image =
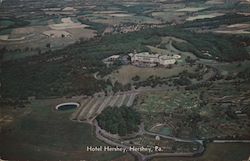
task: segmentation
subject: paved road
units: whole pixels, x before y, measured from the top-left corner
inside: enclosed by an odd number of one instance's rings
[[[213,143],[250,143],[250,140],[214,140]]]
[[[197,154],[202,154],[205,149],[201,141],[199,140],[190,140],[182,139],[174,137],[162,135],[150,132],[145,131],[144,126],[144,124],[141,124],[138,133],[134,134],[134,138],[135,137],[139,135],[143,135],[145,134],[150,135],[157,136],[157,135],[161,137],[173,140],[180,142],[185,142],[196,143],[200,144],[199,148],[196,152],[184,153],[157,153],[149,155],[145,155],[141,153],[138,151],[129,151],[132,155],[136,156],[139,160],[140,161],[146,161],[154,157],[165,156],[165,157],[170,156],[176,156],[176,157],[180,156],[184,157],[183,156],[189,157],[193,156]],[[102,133],[102,129],[99,126],[96,120],[91,121],[93,122],[87,122],[89,123],[94,126],[95,126],[96,131],[95,132],[97,138],[102,141],[112,146],[115,146],[123,148],[128,150],[130,147],[126,145],[120,143],[113,140],[112,141],[113,136],[111,134],[107,133]]]
[[[110,145],[124,148],[125,149],[129,149],[129,147],[125,145],[112,141],[112,140],[105,137],[101,134],[101,129],[98,125],[96,120],[95,119],[92,125],[94,125],[96,129],[95,133],[97,138],[102,141]],[[142,154],[140,152],[134,151],[132,152],[130,152],[134,155],[141,161],[146,161],[146,157]],[[113,138],[112,137],[111,134],[109,137]]]

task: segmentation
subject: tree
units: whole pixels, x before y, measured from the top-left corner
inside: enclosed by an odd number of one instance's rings
[[[131,80],[135,81],[139,81],[140,80],[140,76],[137,75],[131,78],[133,79]]]
[[[49,43],[47,43],[46,46],[47,48],[51,48],[51,44]]]
[[[133,132],[138,131],[138,126],[140,123],[140,115],[136,110],[131,107],[121,106],[123,107],[107,107],[97,118],[98,123],[100,126],[100,127],[113,134],[119,134],[120,136],[124,136]]]

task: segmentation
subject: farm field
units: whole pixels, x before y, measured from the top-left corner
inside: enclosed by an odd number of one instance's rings
[[[47,51],[51,49],[55,50],[76,42],[80,40],[88,40],[104,32],[106,28],[126,28],[118,32],[130,31],[135,31],[152,26],[167,26],[164,24],[182,24],[186,22],[186,20],[192,20],[208,18],[212,19],[225,14],[227,12],[216,12],[218,11],[212,2],[202,3],[204,2],[184,4],[182,0],[178,3],[170,3],[166,4],[162,2],[153,3],[151,2],[146,2],[143,4],[128,1],[130,2],[115,3],[111,6],[109,2],[102,2],[106,5],[105,9],[93,3],[79,7],[73,4],[69,7],[63,1],[61,6],[56,4],[55,7],[45,7],[41,6],[41,11],[37,12],[37,16],[29,17],[29,15],[23,14],[25,18],[23,21],[15,19],[9,19],[5,17],[0,19],[4,27],[0,32],[2,36],[0,36],[0,47],[4,46],[12,50],[24,50],[26,54],[11,51],[3,57],[7,60],[16,59],[36,55]],[[225,34],[230,34],[234,31],[234,34],[248,34],[248,31],[244,29],[232,30],[224,30],[220,28],[210,32],[215,32]],[[192,16],[188,15],[192,12]],[[242,13],[247,14],[247,12],[243,12]],[[54,31],[56,30],[63,30],[61,31]],[[28,48],[33,51],[27,50]],[[38,4],[32,4],[36,6]],[[135,25],[132,28],[131,25]],[[126,29],[127,26],[130,29]],[[51,46],[49,48],[45,46]],[[46,18],[43,14],[47,16]],[[81,20],[80,22],[76,20]]]
[[[121,13],[113,12],[113,14],[111,10],[111,12],[108,12],[108,14],[98,13],[100,12],[89,15],[84,15],[91,21],[97,23],[112,25],[118,25],[126,23],[134,23],[151,24],[160,24],[161,22],[155,19],[149,17],[143,16],[138,16],[130,14],[125,13]]]
[[[214,18],[215,17],[225,15],[222,13],[213,13],[209,14],[199,15],[191,17],[190,17],[185,20],[189,21],[193,21],[199,19]]]
[[[250,32],[248,31],[250,27],[250,24],[234,24],[224,27],[217,28],[214,32],[217,33],[232,34],[249,34]]]
[[[22,27],[11,29],[6,33],[0,34],[0,46],[5,46],[9,51],[8,55],[5,53],[4,60],[18,59],[29,56],[38,55],[38,54],[52,49],[53,50],[59,49],[66,45],[72,44],[81,39],[86,40],[92,38],[96,35],[96,31],[91,29],[87,28],[89,26],[79,23],[80,22],[75,23],[69,18],[63,18],[57,24],[52,20],[47,20],[48,24],[43,26],[39,25]],[[25,53],[22,52],[25,51]]]
[[[72,21],[70,17],[66,18],[62,18],[61,21],[62,23],[55,24],[51,24],[48,26],[52,29],[57,30],[70,29],[75,28],[73,29],[80,28],[85,28],[89,26],[80,23],[76,23]]]
[[[185,7],[187,8],[183,8],[176,11],[183,12],[195,12],[200,11],[208,8],[205,7]]]

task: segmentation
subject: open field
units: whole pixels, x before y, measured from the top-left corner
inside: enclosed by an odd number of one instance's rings
[[[214,30],[215,33],[230,34],[248,34],[250,33],[249,28],[250,30],[250,24],[246,23],[241,23],[243,24],[237,23],[239,24],[235,24],[229,25],[225,27],[220,27]]]
[[[227,34],[250,34],[250,32],[249,31],[241,30],[235,30],[231,31],[233,30],[229,31],[224,31],[226,30],[222,31],[224,30],[218,30],[213,32],[216,32],[214,33]]]
[[[127,13],[125,11],[117,10],[111,10],[107,11],[96,11],[92,13],[97,14],[103,14],[101,15],[105,14],[103,15],[108,14],[106,15],[113,14],[121,14],[119,13],[123,14],[121,13]]]
[[[108,11],[97,11],[92,13],[99,15],[99,17],[106,16],[110,17],[108,18],[113,17],[130,17],[135,15],[128,13],[127,13],[124,11],[119,11],[112,10]]]
[[[72,21],[70,17],[68,18],[63,18],[61,19],[62,23],[57,24],[53,24],[49,25],[50,28],[55,30],[59,30],[72,29],[81,28],[85,28],[89,26],[87,25],[85,25],[80,23],[76,23]]]
[[[14,13],[23,17],[24,20],[9,18],[3,15],[8,14],[7,10],[1,13],[3,18],[0,21],[4,27],[1,32],[5,33],[0,43],[0,46],[5,46],[9,49],[16,50],[28,48],[37,49],[37,51],[26,51],[24,55],[23,53],[15,54],[18,52],[12,52],[8,55],[3,57],[10,59],[21,58],[28,56],[37,55],[39,51],[46,52],[47,50],[45,41],[49,42],[52,50],[59,49],[75,42],[82,38],[85,40],[96,36],[96,32],[101,33],[104,31],[107,26],[129,26],[131,31],[138,29],[138,24],[143,25],[145,24],[150,25],[158,25],[166,23],[169,23],[173,25],[185,23],[186,19],[197,19],[218,16],[217,14],[223,14],[228,13],[226,9],[219,12],[214,6],[203,2],[195,3],[191,2],[186,4],[182,1],[174,1],[171,3],[165,3],[161,1],[153,2],[144,2],[143,4],[138,2],[122,2],[115,2],[111,4],[110,2],[102,2],[105,7],[103,8],[93,2],[89,4],[80,5],[75,2],[68,6],[68,4],[64,2],[60,2],[60,5],[54,3],[56,2],[51,2],[52,6],[41,5],[37,3],[30,2],[32,5],[28,3]],[[29,9],[30,13],[37,13],[31,17],[30,14],[24,13],[21,10],[25,7]],[[234,30],[235,34],[248,34],[248,31]],[[222,31],[216,31],[222,34],[231,34],[231,32],[229,31],[220,30]],[[33,5],[42,9],[38,11],[29,7]],[[15,30],[19,30],[19,28],[23,28],[23,32],[18,34]],[[61,34],[71,37],[62,39],[60,37]],[[52,35],[45,39],[43,34]],[[29,31],[36,34],[30,35],[25,31]],[[248,14],[245,10],[238,13]],[[80,24],[77,20],[79,19],[84,19]],[[130,23],[137,25],[130,27]],[[15,5],[21,5],[20,1]],[[190,15],[190,12],[195,12],[194,14]],[[53,30],[63,30],[59,32]],[[118,30],[118,32],[123,32],[122,30]],[[31,40],[32,44],[27,40]],[[44,14],[48,14],[45,17]],[[224,0],[221,1],[223,4]]]
[[[113,82],[117,81],[123,84],[125,84],[133,82],[132,79],[134,77],[137,75],[140,76],[140,80],[142,81],[147,79],[147,78],[151,76],[166,77],[170,77],[178,75],[181,72],[187,69],[187,66],[174,66],[174,67],[170,69],[162,68],[142,68],[131,65],[125,65],[118,69],[118,70],[113,72],[109,75],[105,76],[105,79],[109,79]],[[188,71],[192,70],[192,68],[190,69],[189,67]]]
[[[222,16],[225,14],[221,13],[211,13],[209,14],[203,14],[205,15],[202,14],[195,16],[188,17],[186,20],[188,21],[192,21],[200,19],[214,18],[215,17]]]
[[[81,159],[91,160],[94,156],[97,160],[104,161],[111,160],[122,155],[121,153],[111,152],[107,153],[103,152],[95,153],[86,151],[86,146],[90,145],[95,146],[105,145],[105,144],[97,140],[91,130],[90,125],[73,122],[68,119],[72,111],[53,111],[55,105],[63,101],[76,101],[80,99],[76,98],[74,99],[58,99],[36,100],[31,103],[29,107],[19,109],[15,109],[23,114],[16,118],[16,115],[13,115],[15,118],[13,122],[9,123],[9,126],[1,126],[0,141],[1,139],[1,159],[5,159],[7,155],[8,160],[78,160],[83,160]],[[13,107],[8,107],[13,112]],[[1,114],[6,113],[1,110]]]
[[[9,38],[9,35],[0,35],[0,40],[3,41],[9,41],[7,42],[16,41],[21,41],[25,39],[25,37],[13,38]]]
[[[87,40],[94,37],[96,35],[96,31],[91,29],[85,28],[81,25],[75,25],[74,22],[72,27],[69,22],[64,29],[56,27],[53,31],[50,27],[46,26],[38,26],[30,27],[16,28],[12,30],[9,34],[0,35],[0,47],[4,46],[10,51],[4,55],[4,60],[17,59],[34,55],[38,55],[39,53],[44,52],[49,50],[55,50],[65,46],[66,45],[72,44],[81,39]],[[51,44],[48,49],[47,44]]]
[[[109,14],[109,16],[114,17],[127,17],[134,16],[130,14],[118,13],[112,13],[114,14]]]
[[[159,19],[163,22],[178,22],[178,23],[183,21],[184,19],[185,13],[180,12],[168,11],[161,11],[159,12],[152,12],[151,14],[154,18]]]
[[[195,12],[200,11],[208,8],[206,7],[185,7],[187,8],[183,8],[176,11],[181,12]]]
[[[114,13],[110,14],[111,13],[107,14],[89,14],[84,16],[87,18],[91,21],[97,23],[112,25],[120,25],[126,23],[133,23],[140,24],[138,23],[145,24],[160,24],[161,22],[159,20],[151,18],[152,17],[140,16],[136,16],[138,15],[133,16],[132,14],[118,13]]]

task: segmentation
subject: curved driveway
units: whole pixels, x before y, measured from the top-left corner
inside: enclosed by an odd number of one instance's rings
[[[196,152],[184,153],[158,153],[147,155],[145,155],[141,153],[138,151],[128,151],[128,150],[130,147],[121,143],[116,142],[113,140],[112,139],[113,137],[110,133],[110,135],[107,133],[102,133],[102,130],[95,119],[91,122],[87,122],[89,123],[94,126],[95,126],[96,131],[95,132],[97,138],[102,141],[109,145],[114,146],[120,147],[125,149],[133,155],[137,157],[139,160],[140,161],[146,161],[154,157],[160,157],[164,156],[166,157],[170,156],[183,157],[183,156],[190,157],[194,156],[194,155],[203,153],[205,149],[201,140],[192,140],[182,139],[175,137],[163,135],[146,131],[145,130],[143,124],[140,125],[140,131],[133,136],[135,137],[139,135],[143,135],[145,134],[155,136],[159,136],[163,138],[170,139],[175,141],[182,142],[197,143],[200,145],[198,150]]]

